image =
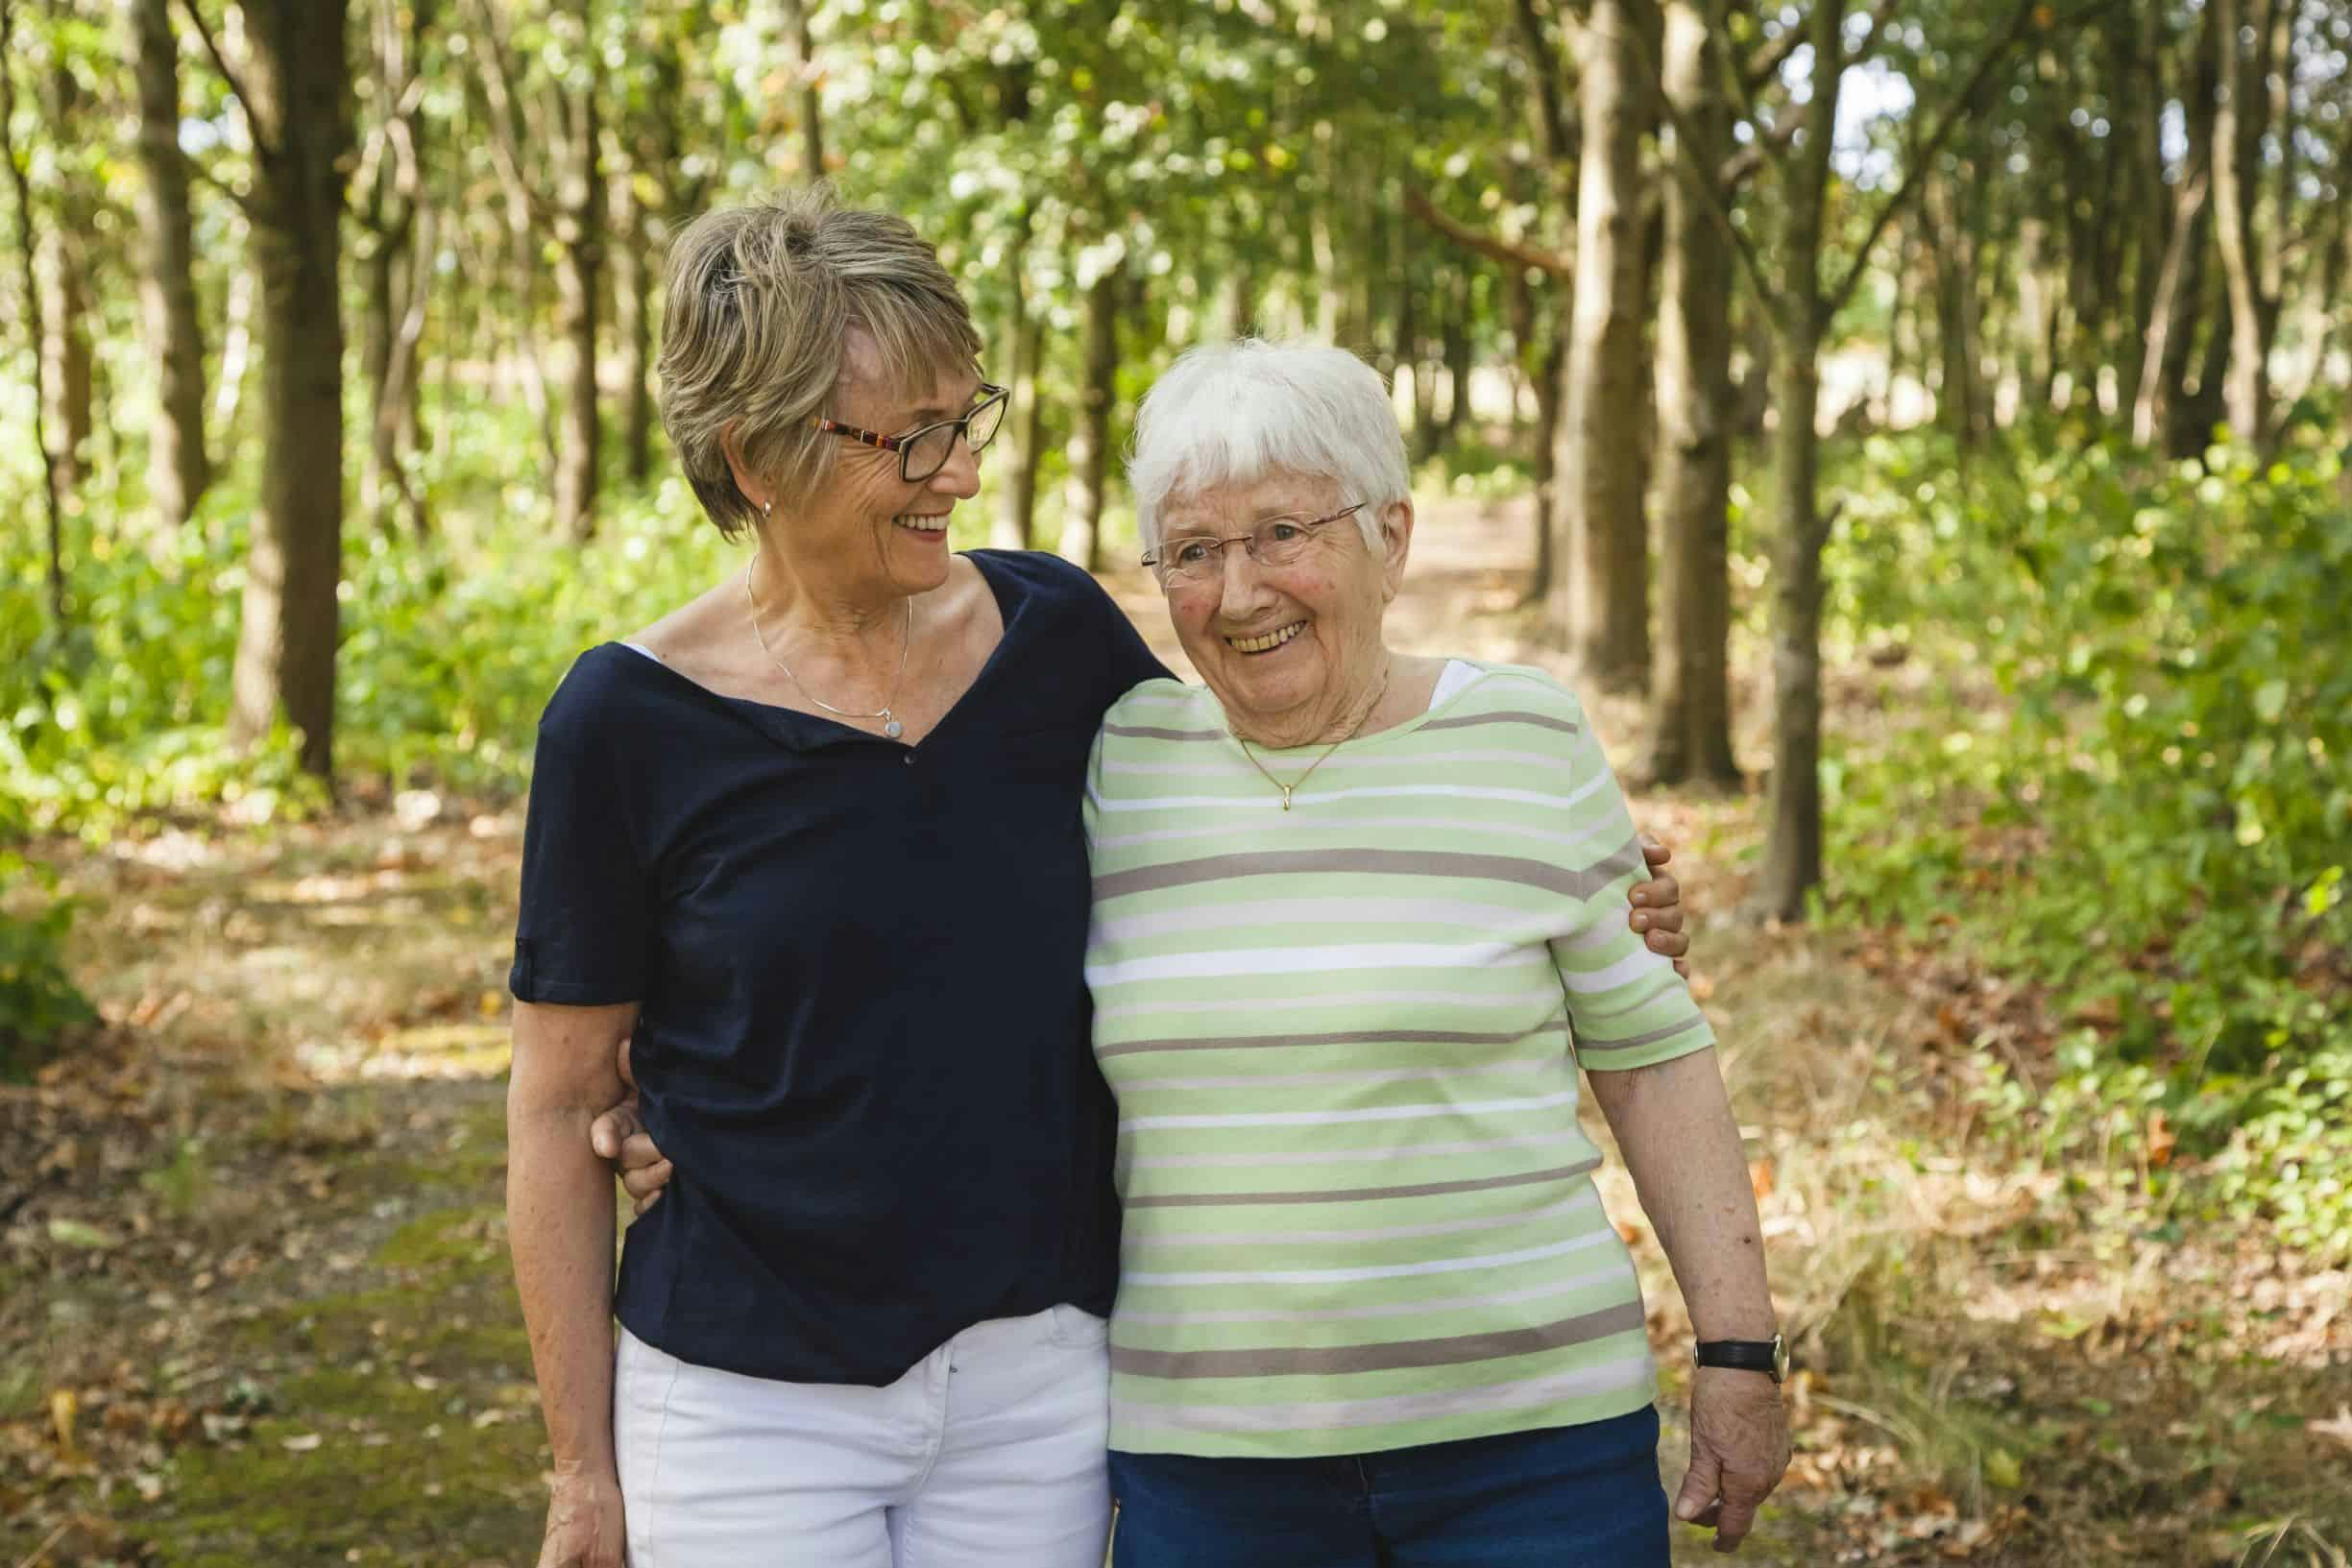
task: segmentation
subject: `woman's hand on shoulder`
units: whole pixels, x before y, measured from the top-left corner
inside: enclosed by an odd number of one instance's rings
[[[632,1200],[634,1215],[641,1216],[658,1200],[671,1174],[671,1168],[643,1127],[629,1055],[629,1041],[623,1040],[618,1051],[618,1072],[629,1093],[595,1118],[590,1127],[591,1147],[602,1159],[618,1163],[621,1183]]]
[[[1686,958],[1690,941],[1684,931],[1684,915],[1678,880],[1661,870],[1671,858],[1671,847],[1645,832],[1639,839],[1650,879],[1634,885],[1629,892],[1632,910],[1628,920],[1632,929],[1642,934],[1649,950],[1672,958],[1676,971],[1686,980],[1691,974]]]

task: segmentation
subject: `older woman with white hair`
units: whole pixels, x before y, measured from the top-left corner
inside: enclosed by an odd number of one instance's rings
[[[1091,1057],[1082,967],[1089,891],[1079,799],[1103,712],[1124,690],[1166,673],[1087,574],[1039,553],[949,550],[946,529],[1003,410],[964,302],[931,249],[900,219],[838,207],[821,191],[703,216],[672,241],[660,368],[664,423],[710,520],[754,546],[748,563],[653,625],[582,654],[542,717],[523,855],[509,1122],[510,1238],[554,1462],[541,1568],[822,1564],[827,1568],[1100,1568],[1107,1522],[1105,1325],[1117,1267],[1109,1099]],[[621,1061],[633,1062],[645,1123],[677,1161],[666,1202],[630,1231],[615,1285],[612,1186],[590,1120],[621,1096]],[[1670,884],[1654,888],[1651,940],[1678,954]]]
[[[1617,911],[1643,863],[1635,829],[1587,714],[1568,690],[1535,669],[1394,652],[1382,624],[1405,573],[1415,520],[1399,433],[1378,376],[1344,350],[1248,342],[1188,353],[1152,390],[1140,410],[1130,469],[1144,541],[1180,642],[1207,686],[1148,681],[1110,708],[1090,767],[1086,814],[1095,898],[1087,958],[1096,1054],[1118,1103],[1116,1176],[1125,1213],[1120,1289],[1111,1320],[1111,1440],[1119,1568],[1342,1568],[1667,1563],[1667,1506],[1657,1473],[1656,1381],[1635,1267],[1591,1183],[1601,1156],[1575,1120],[1581,1065],[1681,1284],[1697,1335],[1690,1464],[1674,1511],[1734,1548],[1787,1462],[1780,1346],[1747,1168],[1704,1019],[1675,969],[1628,931]]]

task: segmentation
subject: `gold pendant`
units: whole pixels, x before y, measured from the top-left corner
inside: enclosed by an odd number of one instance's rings
[[[1293,785],[1282,785],[1282,808],[1285,812],[1291,809],[1293,789]]]

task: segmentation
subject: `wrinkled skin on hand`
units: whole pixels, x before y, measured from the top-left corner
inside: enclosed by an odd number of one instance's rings
[[[1714,1550],[1727,1554],[1735,1551],[1754,1524],[1758,1508],[1778,1484],[1788,1464],[1791,1451],[1786,1413],[1779,1386],[1761,1372],[1704,1366],[1694,1374],[1690,1411],[1690,1462],[1673,1506],[1675,1517],[1688,1524],[1715,1530]]]
[[[610,1473],[592,1474],[575,1465],[559,1465],[552,1481],[549,1508],[537,1568],[624,1568],[626,1556],[622,1502],[618,1479]]]

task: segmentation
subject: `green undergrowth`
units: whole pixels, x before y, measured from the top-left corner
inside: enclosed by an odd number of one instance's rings
[[[2265,464],[2228,446],[2173,465],[2046,430],[1961,462],[1938,438],[1874,439],[1839,470],[1847,522],[1830,562],[1843,635],[1857,646],[1895,644],[1884,727],[1844,738],[1826,766],[1832,905],[1841,919],[1903,928],[1922,947],[2043,989],[2064,1029],[2052,1057],[2021,1073],[1989,1063],[1987,1125],[2011,1129],[2053,1163],[2090,1155],[2136,1171],[2158,1225],[2261,1218],[2288,1244],[2332,1260],[2352,1257],[2352,495],[2338,453],[2312,440]]]

